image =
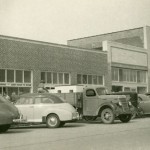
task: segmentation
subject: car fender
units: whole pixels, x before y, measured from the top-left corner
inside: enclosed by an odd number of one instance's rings
[[[70,111],[63,109],[59,109],[61,108],[57,109],[56,108],[54,109],[50,108],[52,109],[48,109],[43,112],[43,117],[46,117],[51,114],[55,114],[59,117],[60,121],[63,121],[72,120],[72,113]]]
[[[115,112],[115,110],[117,106],[117,105],[111,102],[108,102],[101,104],[97,110],[96,112],[97,116],[99,114],[100,115],[102,110],[104,109],[102,108],[110,108],[114,111],[112,112]]]

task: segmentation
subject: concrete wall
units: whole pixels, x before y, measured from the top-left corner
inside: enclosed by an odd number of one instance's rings
[[[141,28],[143,27],[139,28],[127,30],[115,32],[104,34],[82,38],[70,40],[68,40],[68,45],[73,46],[87,48],[94,48],[101,47],[102,45],[102,41],[108,40],[109,41],[114,41],[124,44],[140,47],[144,47],[144,41],[143,28]]]

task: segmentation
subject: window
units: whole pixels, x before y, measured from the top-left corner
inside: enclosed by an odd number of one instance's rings
[[[86,96],[89,97],[96,96],[96,94],[94,90],[92,89],[88,89],[86,92]]]
[[[64,75],[64,82],[65,84],[69,84],[69,75],[70,74],[66,73]]]
[[[112,80],[115,81],[119,81],[119,69],[117,68],[112,68]]]
[[[105,84],[103,83],[104,81],[103,80],[103,76],[91,75],[87,75],[77,74],[77,84],[93,84],[98,85],[96,84],[101,85]]]
[[[58,76],[58,77],[59,83],[58,81],[59,84],[63,84],[63,73],[59,73]]]
[[[47,81],[47,83],[52,83],[52,76],[51,72],[47,72],[47,80],[46,81],[44,80],[46,82]],[[45,74],[44,73],[44,75],[45,75]]]
[[[19,105],[24,104],[26,104],[24,105],[29,104],[33,104],[33,98],[19,98],[21,99],[17,100],[16,104],[21,104]]]
[[[41,104],[41,98],[35,98],[35,104]]]
[[[23,81],[23,71],[21,70],[16,70],[16,82],[18,83],[22,83]]]
[[[146,71],[137,71],[137,82],[142,83],[146,83]]]
[[[50,72],[41,72],[41,80],[44,80],[46,84],[47,83],[52,84],[57,84],[61,85],[70,84],[70,74],[68,73],[64,73]]]
[[[7,70],[7,82],[14,82],[14,70]]]
[[[54,103],[50,98],[49,98],[42,98],[42,103],[47,103],[45,104]]]
[[[5,82],[5,70],[4,69],[0,69],[0,82]]]
[[[83,75],[83,84],[87,84],[87,75]]]
[[[31,71],[24,71],[24,82],[27,83],[31,83]]]
[[[77,84],[82,84],[82,81],[81,76],[82,78],[81,74],[78,74],[77,77]]]

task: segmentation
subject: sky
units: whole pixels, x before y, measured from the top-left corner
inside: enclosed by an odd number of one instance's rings
[[[16,37],[35,40],[61,44],[67,44],[67,40],[96,35],[125,30],[144,26],[146,25],[150,26],[150,0],[0,0],[0,35],[3,35]]]

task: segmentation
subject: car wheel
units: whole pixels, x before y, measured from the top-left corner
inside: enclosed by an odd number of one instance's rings
[[[10,128],[10,124],[6,125],[4,125],[0,126],[0,133],[4,133],[5,132]]]
[[[110,124],[114,122],[115,116],[112,110],[113,109],[107,108],[106,108],[102,110],[101,114],[101,118],[102,122],[106,124]]]
[[[132,115],[128,114],[130,115],[123,115],[125,114],[118,116],[118,117],[120,120],[121,121],[124,123],[126,123],[130,121],[132,117]]]
[[[48,128],[58,128],[60,125],[60,121],[59,117],[55,114],[51,114],[47,116],[46,123]]]
[[[83,118],[87,121],[92,121],[96,120],[97,117],[95,116],[84,116]]]

